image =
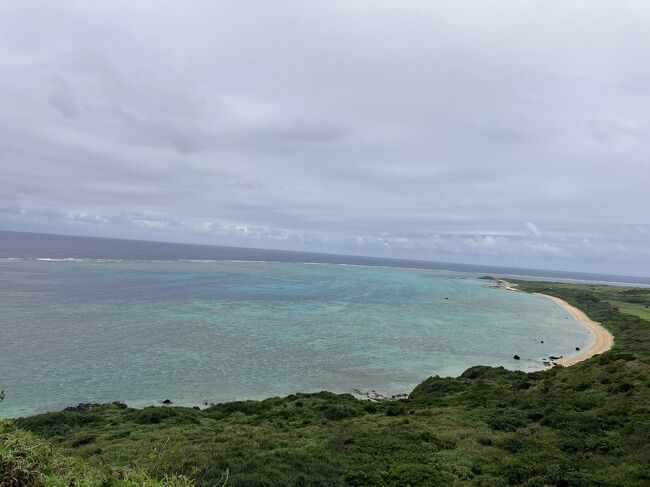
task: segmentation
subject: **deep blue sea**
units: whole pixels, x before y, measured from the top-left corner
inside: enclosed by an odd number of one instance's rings
[[[535,370],[548,355],[568,355],[577,347],[587,346],[591,336],[563,310],[547,299],[497,288],[489,281],[476,279],[480,274],[521,275],[559,279],[644,283],[627,278],[563,273],[552,275],[534,271],[317,254],[4,232],[0,232],[0,386],[8,397],[0,406],[0,417],[26,415],[84,402],[122,401],[135,406],[158,404],[166,398],[177,404],[193,405],[323,390],[350,392],[357,389],[387,393],[407,392],[430,375],[457,375],[472,365],[501,365],[511,369]]]

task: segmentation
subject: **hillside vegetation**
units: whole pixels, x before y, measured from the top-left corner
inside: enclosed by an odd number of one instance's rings
[[[83,460],[63,455],[58,449],[27,432],[19,430],[9,421],[1,421],[0,426],[0,485],[9,487],[20,486],[41,486],[64,487],[72,485],[91,487],[111,486],[116,487],[191,487],[195,484],[189,479],[173,475],[155,479],[145,471],[129,468],[105,466],[101,467],[91,467]]]
[[[285,486],[289,485],[364,486],[452,485],[457,486],[641,486],[650,484],[650,321],[623,311],[627,307],[644,310],[650,303],[650,290],[603,286],[591,286],[517,281],[522,290],[550,294],[566,300],[612,331],[616,340],[613,350],[572,367],[527,373],[482,366],[470,368],[457,378],[431,377],[416,387],[407,400],[375,403],[326,392],[221,404],[202,410],[177,407],[153,407],[137,410],[118,403],[102,405],[86,412],[56,412],[4,422],[1,432],[0,469],[3,485],[36,485],[10,481],[15,464],[22,462],[42,480],[56,475],[65,480],[51,485],[157,485],[148,483],[114,484],[127,474],[159,479],[162,485],[190,485],[188,480],[173,475],[186,475],[195,486]],[[93,483],[83,483],[90,477],[97,476]],[[55,451],[41,441],[57,446]]]

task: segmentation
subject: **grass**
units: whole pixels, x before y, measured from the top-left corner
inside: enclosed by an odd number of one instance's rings
[[[627,314],[638,317],[644,320],[650,321],[650,310],[645,307],[631,306],[622,305],[617,308],[622,313]]]
[[[121,487],[194,487],[194,482],[186,478],[177,476],[166,476],[156,479],[144,471],[128,468],[113,467],[105,465],[101,468],[91,466],[83,460],[63,455],[59,450],[30,433],[17,429],[11,420],[0,421],[0,487],[38,487],[42,486],[63,487],[98,487],[102,486]]]
[[[611,330],[616,339],[613,350],[569,368],[559,367],[529,374],[490,367],[472,367],[456,378],[431,377],[418,385],[407,400],[373,403],[326,392],[221,404],[202,410],[177,407],[154,407],[137,410],[118,403],[102,405],[90,411],[49,413],[16,420],[13,434],[36,435],[60,449],[73,462],[81,462],[99,476],[108,469],[142,472],[165,483],[184,474],[197,486],[223,485],[226,477],[228,486],[410,486],[428,485],[483,486],[636,486],[650,485],[650,341],[650,321],[621,312],[621,304],[633,307],[650,305],[650,290],[518,281],[521,290],[555,295],[578,307]]]

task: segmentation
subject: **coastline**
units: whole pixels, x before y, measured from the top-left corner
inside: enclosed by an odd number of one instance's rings
[[[593,339],[587,346],[568,355],[557,357],[551,357],[548,361],[544,361],[543,365],[535,361],[540,367],[533,370],[525,370],[525,372],[533,372],[547,370],[557,365],[567,367],[571,366],[608,351],[613,347],[615,338],[609,331],[598,322],[592,320],[580,309],[555,296],[536,292],[531,292],[530,294],[548,299],[565,310],[574,319],[581,325],[587,329]],[[360,388],[354,388],[353,390],[341,391],[335,394],[350,394],[358,399],[367,400],[374,402],[393,401],[408,398],[412,390],[407,391],[403,389],[392,393],[386,393]],[[193,408],[202,408],[215,405],[213,402],[194,402],[176,401],[167,403],[161,400],[153,401],[139,401],[135,403],[128,402],[129,407],[141,408],[149,406],[160,406],[171,405]],[[478,278],[492,281],[492,287],[520,293],[526,292],[518,288],[516,284],[505,280],[488,277]],[[24,416],[35,416],[44,412],[59,411],[59,408],[50,410],[43,410],[26,414]],[[66,410],[84,410],[85,403],[81,403],[77,406],[69,406]],[[91,406],[95,406],[97,404],[86,403]]]
[[[583,312],[579,309],[563,300],[554,296],[538,293],[532,294],[549,299],[570,313],[574,319],[586,328],[592,335],[594,340],[588,348],[570,356],[561,358],[555,361],[558,365],[569,366],[574,365],[590,358],[608,351],[613,347],[614,341],[614,336],[604,327],[599,323],[592,320]]]
[[[592,343],[585,349],[571,355],[553,360],[553,365],[571,366],[595,356],[609,351],[614,346],[614,336],[604,327],[599,323],[590,319],[584,312],[563,300],[557,297],[541,293],[531,293],[534,295],[549,299],[569,313],[575,320],[587,329],[594,339]],[[500,279],[498,284],[504,289],[510,291],[521,292],[516,285]]]
[[[563,356],[559,358],[554,357],[548,362],[544,362],[545,366],[535,371],[546,370],[558,365],[568,367],[586,360],[594,356],[607,352],[613,347],[614,341],[614,336],[604,327],[598,322],[592,320],[580,309],[557,297],[541,293],[530,293],[533,295],[545,298],[551,300],[566,311],[581,325],[585,327],[595,340],[586,348],[568,356]],[[358,399],[369,400],[375,402],[399,400],[408,397],[410,393],[406,392],[389,395],[384,395],[373,390],[369,392],[361,389],[354,389],[352,395]],[[514,284],[502,279],[494,279],[498,287],[508,291],[519,292],[523,292]]]

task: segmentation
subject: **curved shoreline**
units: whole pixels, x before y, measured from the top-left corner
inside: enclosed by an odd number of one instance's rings
[[[589,333],[593,335],[594,341],[587,348],[569,356],[560,358],[553,361],[556,365],[561,365],[566,367],[571,366],[588,359],[596,355],[609,351],[614,345],[614,336],[604,327],[598,322],[591,320],[583,311],[576,307],[557,297],[541,293],[531,293],[531,294],[549,299],[561,307],[571,315],[576,321],[587,329]],[[497,281],[499,282],[502,288],[510,291],[521,292],[517,285],[501,279]]]
[[[590,345],[577,353],[560,358],[554,359],[552,365],[545,365],[537,369],[524,372],[537,372],[549,369],[556,365],[567,367],[571,366],[608,351],[614,346],[614,336],[603,326],[598,322],[592,320],[580,309],[555,296],[534,292],[530,294],[551,300],[566,311],[581,325],[585,327],[594,339]],[[390,401],[408,398],[412,391],[403,391],[385,395],[374,390],[360,389],[356,388],[351,391],[336,392],[335,394],[350,394],[359,399],[374,401]],[[517,288],[517,285],[502,279],[488,278],[495,283],[497,288],[520,293],[525,292]],[[140,401],[136,404],[132,403],[128,404],[130,407],[139,409],[150,406],[160,407],[165,406],[158,400],[153,401]],[[208,404],[204,402],[182,402],[174,403],[174,406],[189,407],[201,407]],[[48,409],[38,412],[28,413],[23,417],[36,416],[48,412],[60,411],[57,409]],[[232,399],[222,403],[227,403],[242,400],[252,400],[250,399]],[[22,416],[0,416],[0,419]],[[265,399],[251,399],[255,401],[260,401]],[[108,404],[108,400],[99,404]],[[460,376],[452,376],[456,378]]]
[[[594,356],[608,351],[613,347],[614,341],[614,336],[604,327],[599,323],[592,320],[581,310],[561,299],[557,297],[540,293],[533,293],[531,294],[549,299],[567,311],[577,321],[586,328],[592,335],[594,340],[590,346],[576,354],[555,360],[557,364],[567,367],[588,359]]]

